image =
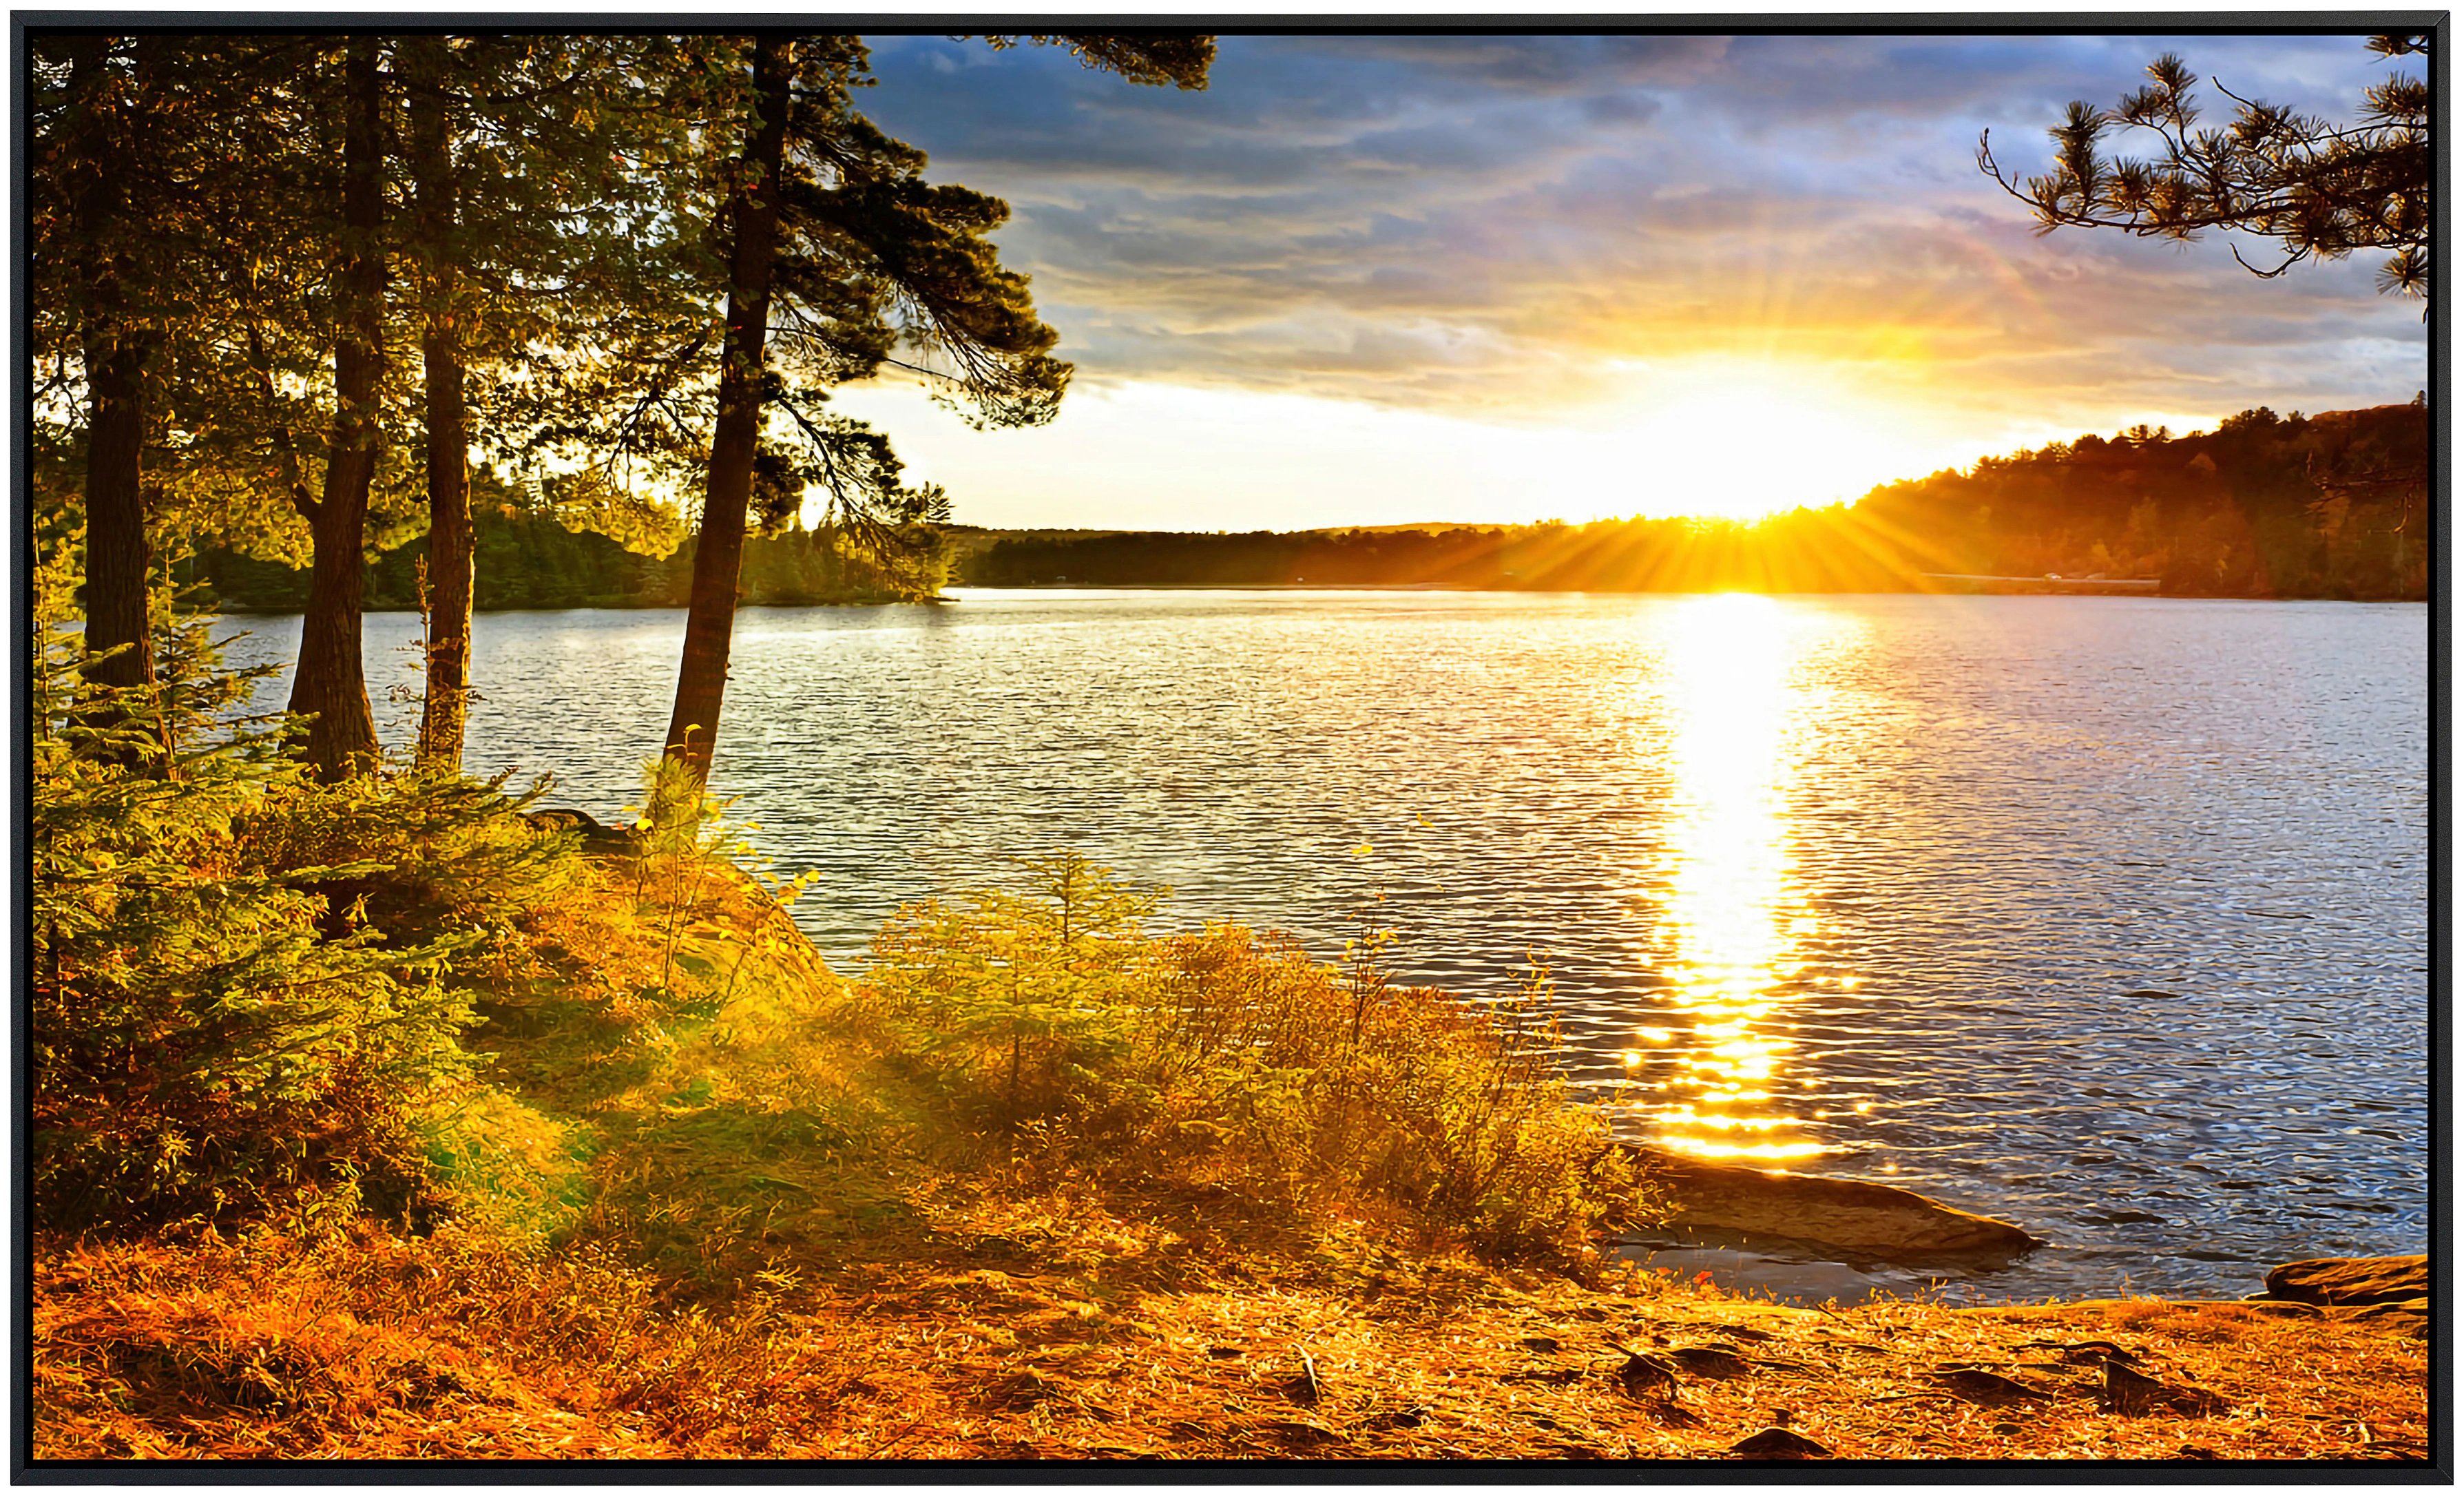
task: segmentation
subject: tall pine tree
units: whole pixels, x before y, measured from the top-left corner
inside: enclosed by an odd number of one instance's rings
[[[363,546],[369,499],[384,439],[381,384],[386,374],[385,318],[388,280],[384,184],[385,107],[378,37],[362,34],[346,39],[340,59],[342,150],[340,216],[335,237],[331,326],[334,402],[322,480],[317,498],[297,493],[314,535],[314,559],[289,709],[312,717],[303,751],[317,774],[330,781],[368,770],[380,757],[362,660],[362,607],[364,590]]]
[[[474,441],[494,455],[518,457],[538,428],[551,425],[585,453],[595,445],[603,407],[565,381],[566,366],[614,324],[642,318],[670,319],[699,279],[671,253],[642,253],[689,198],[677,178],[691,165],[691,130],[699,114],[697,48],[691,40],[627,36],[403,36],[392,45],[392,66],[406,106],[402,167],[413,212],[400,246],[415,279],[428,517],[429,642],[418,759],[431,769],[458,767],[467,715],[474,559],[468,460]]]
[[[868,80],[866,49],[855,37],[765,33],[744,42],[745,109],[722,209],[728,314],[714,348],[715,392],[686,637],[665,752],[698,785],[711,770],[724,693],[747,523],[792,517],[809,489],[825,493],[835,526],[884,546],[906,525],[947,518],[946,497],[900,484],[901,467],[879,433],[824,409],[828,386],[875,374],[904,346],[941,391],[984,426],[1027,426],[1049,419],[1067,386],[1070,366],[1050,355],[1054,333],[1035,317],[1023,277],[1003,268],[985,235],[1007,217],[998,199],[924,180],[925,155],[888,137],[851,107],[850,87]],[[1202,88],[1214,44],[1204,36],[1036,36],[1071,45],[1086,63],[1144,82]],[[692,429],[657,413],[674,409],[678,378],[651,385],[629,424],[648,433]],[[710,339],[645,362],[662,370],[682,369]]]

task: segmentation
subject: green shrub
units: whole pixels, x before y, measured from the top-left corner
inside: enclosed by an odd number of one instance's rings
[[[521,1245],[542,1244],[573,1224],[591,1202],[588,1162],[596,1140],[588,1131],[496,1089],[474,1089],[451,1108],[429,1118],[421,1130],[427,1163],[464,1214],[487,1224],[498,1238]]]
[[[58,621],[67,588],[48,571],[38,579],[31,779],[30,1178],[38,1224],[77,1229],[263,1210],[317,1194],[416,1217],[438,1205],[436,1161],[472,1155],[450,1115],[477,1094],[462,1037],[475,1024],[474,992],[521,1000],[562,976],[536,931],[560,907],[586,902],[586,870],[570,836],[542,835],[521,814],[531,800],[493,783],[402,771],[319,785],[286,750],[289,720],[233,716],[250,678],[220,671],[204,621],[164,608],[155,687],[108,693],[82,679],[80,638]]]
[[[37,1224],[83,1227],[266,1204],[311,1183],[376,1185],[398,1205],[417,1192],[423,1173],[413,1124],[421,1101],[460,1085],[468,1067],[455,1037],[470,1018],[466,996],[442,980],[441,969],[467,935],[382,943],[372,928],[333,936],[319,881],[371,872],[364,863],[258,862],[240,828],[282,806],[292,814],[310,798],[301,772],[265,735],[191,733],[171,759],[140,773],[71,722],[98,717],[99,694],[78,681],[75,637],[47,629],[39,658],[30,772],[29,1174]],[[158,697],[106,704],[125,721],[157,720]]]
[[[934,902],[907,907],[889,921],[876,944],[875,985],[919,1056],[952,1081],[952,1095],[984,1121],[1004,1124],[1082,1107],[1134,1074],[1133,1026],[1155,1005],[1152,994],[1157,972],[1138,925],[1155,908],[1156,895],[1123,888],[1078,859],[1059,858],[1032,864],[1045,898],[983,891],[962,911]]]
[[[1223,1191],[1266,1206],[1402,1216],[1506,1256],[1575,1252],[1607,1214],[1632,1203],[1635,1178],[1598,1114],[1571,1102],[1552,1068],[1556,1040],[1541,988],[1485,1008],[1387,980],[1371,943],[1344,972],[1314,961],[1283,938],[1219,922],[1190,933],[1150,936],[1142,927],[1158,900],[1071,855],[1032,863],[1034,893],[979,892],[960,904],[910,905],[884,927],[858,996],[895,1051],[934,1082],[957,1118],[1096,1173]]]

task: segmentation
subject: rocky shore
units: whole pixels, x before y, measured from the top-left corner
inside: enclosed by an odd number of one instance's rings
[[[1766,1170],[1715,1162],[1658,1149],[1634,1150],[1646,1175],[1665,1192],[1673,1208],[1662,1221],[1668,1226],[1710,1228],[1830,1246],[1856,1258],[1915,1264],[1948,1259],[2007,1261],[2043,1244],[2042,1241],[2012,1223],[1956,1209],[1911,1191],[1870,1182]]]
[[[1889,1269],[1991,1271],[2047,1243],[2018,1225],[1957,1209],[1912,1191],[1882,1184],[1726,1164],[1646,1147],[1633,1149],[1639,1163],[1666,1195],[1667,1214],[1650,1229],[1629,1233],[1619,1243],[1623,1254],[1651,1265],[1684,1271],[1720,1260],[1726,1287],[1808,1302],[1856,1302],[1890,1287]],[[2263,1289],[2240,1300],[2171,1302],[2236,1304],[2276,1314],[2363,1323],[2427,1339],[2430,1315],[2428,1259],[2417,1254],[2368,1258],[2320,1258],[2284,1264],[2267,1272]],[[2143,1300],[2085,1300],[2079,1305],[2146,1303]]]
[[[2426,1253],[2370,1258],[2330,1258],[2303,1260],[2280,1265],[2266,1274],[2265,1301],[2314,1307],[2323,1318],[2378,1326],[2426,1340],[2431,1323],[2430,1274]]]

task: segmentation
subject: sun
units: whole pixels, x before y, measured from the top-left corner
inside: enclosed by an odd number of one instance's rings
[[[1634,512],[1647,517],[1689,516],[1750,520],[1792,510],[1854,500],[1878,484],[1931,471],[1907,419],[1886,405],[1848,390],[1838,382],[1797,372],[1749,367],[1705,369],[1655,381],[1651,389],[1638,392],[1618,434],[1632,456],[1626,478]]]

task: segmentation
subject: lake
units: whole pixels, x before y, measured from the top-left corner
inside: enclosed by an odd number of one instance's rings
[[[1396,931],[1398,973],[1479,999],[1510,993],[1545,965],[1574,1076],[1630,1135],[1710,1155],[1893,1182],[2015,1221],[2055,1243],[2005,1271],[1949,1283],[1947,1296],[1989,1301],[2122,1291],[2240,1297],[2277,1261],[2423,1250],[2428,1243],[2429,621],[2425,605],[2054,597],[1658,597],[1419,592],[957,590],[947,605],[742,611],[715,780],[781,872],[818,870],[797,916],[843,970],[898,901],[1016,878],[1020,854],[1065,847],[1176,891],[1166,913],[1281,927],[1329,957],[1368,918]],[[555,772],[558,803],[618,819],[667,723],[682,613],[596,610],[479,617],[468,768]],[[413,616],[369,617],[367,667],[385,741],[410,740]],[[297,620],[258,618],[232,660],[288,659]]]

